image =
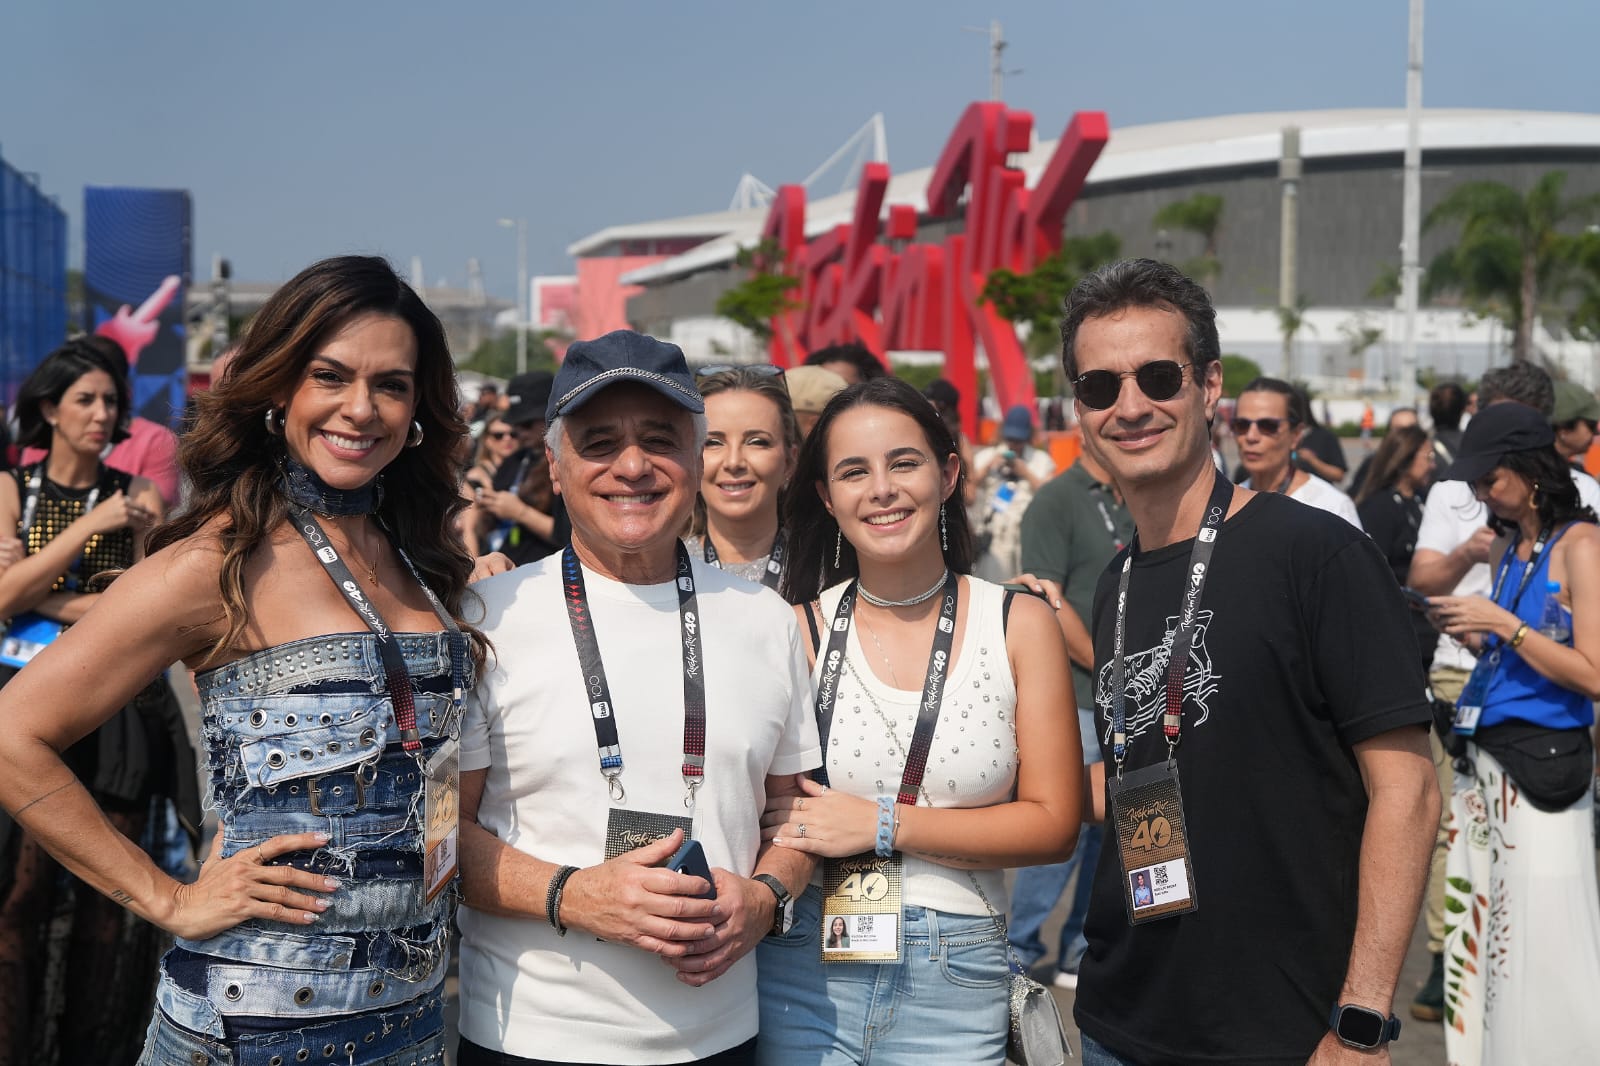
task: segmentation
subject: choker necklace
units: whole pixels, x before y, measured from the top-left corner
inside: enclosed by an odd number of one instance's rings
[[[885,608],[895,608],[915,606],[929,599],[943,589],[952,575],[947,568],[935,584],[923,592],[903,600],[889,600],[874,595],[857,581],[857,589],[862,599],[874,606]]]
[[[328,485],[310,468],[289,457],[284,457],[280,463],[281,477],[279,483],[280,490],[289,500],[325,517],[334,517],[371,514],[376,512],[382,500],[381,477],[355,489],[340,489]]]

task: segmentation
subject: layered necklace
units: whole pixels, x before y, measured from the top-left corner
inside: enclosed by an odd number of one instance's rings
[[[871,605],[882,608],[900,608],[918,605],[930,599],[942,590],[950,579],[951,573],[947,568],[941,574],[936,583],[923,592],[901,600],[886,599],[875,595],[858,582],[857,589],[862,599]]]

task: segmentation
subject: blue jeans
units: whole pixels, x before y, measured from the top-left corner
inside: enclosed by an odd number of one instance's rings
[[[757,1060],[763,1066],[928,1066],[932,1063],[960,1063],[964,1066],[1002,1066],[1009,1022],[1007,958],[1003,932],[990,915],[957,915],[914,906],[905,908],[902,963],[820,962],[820,890],[813,885],[796,902],[796,923],[788,936],[765,938],[758,947],[760,1021]]]
[[[1076,850],[1065,862],[1018,869],[1013,878],[1008,926],[1011,944],[1024,968],[1031,969],[1048,955],[1041,936],[1042,928],[1071,880],[1075,871],[1080,871],[1070,909],[1061,930],[1056,965],[1059,970],[1075,972],[1087,945],[1083,931],[1103,836],[1100,826],[1085,824],[1081,830]],[[1086,766],[1100,761],[1092,713],[1079,709],[1081,735],[1085,738]]]
[[[1082,1066],[1139,1066],[1133,1060],[1125,1059],[1096,1042],[1086,1034],[1080,1032],[1082,1059]]]

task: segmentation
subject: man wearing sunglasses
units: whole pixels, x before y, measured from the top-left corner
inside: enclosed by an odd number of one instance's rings
[[[1422,892],[1439,800],[1427,747],[1428,708],[1406,607],[1386,562],[1370,540],[1346,522],[1273,493],[1232,486],[1212,465],[1208,432],[1223,390],[1215,312],[1205,290],[1167,264],[1131,259],[1087,275],[1068,297],[1062,328],[1064,364],[1073,387],[1085,448],[1120,490],[1138,533],[1101,576],[1094,603],[1094,712],[1104,760],[1089,776],[1092,811],[1110,822],[1094,880],[1075,1010],[1087,1066],[1161,1061],[1383,1063],[1399,1026],[1389,1010]],[[1131,876],[1148,869],[1149,902],[1136,897]]]
[[[1249,383],[1240,393],[1230,427],[1238,444],[1241,462],[1250,476],[1243,485],[1258,491],[1284,494],[1303,503],[1338,515],[1357,528],[1362,528],[1354,503],[1346,494],[1316,475],[1294,467],[1295,454],[1307,430],[1307,418],[1298,392],[1288,382],[1262,376]]]

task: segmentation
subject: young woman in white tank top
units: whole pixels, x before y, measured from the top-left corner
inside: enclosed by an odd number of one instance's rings
[[[803,782],[804,797],[773,800],[763,820],[764,837],[818,858],[818,875],[796,904],[793,928],[761,943],[761,1061],[818,1066],[852,1063],[1003,1063],[1008,1021],[1003,868],[1061,861],[1072,852],[1080,823],[1081,751],[1065,644],[1046,604],[969,576],[973,550],[960,492],[962,474],[955,441],[928,401],[903,381],[885,377],[849,388],[832,399],[802,450],[784,525],[791,533],[784,588],[811,637],[826,772]],[[844,916],[849,948],[836,933]]]

